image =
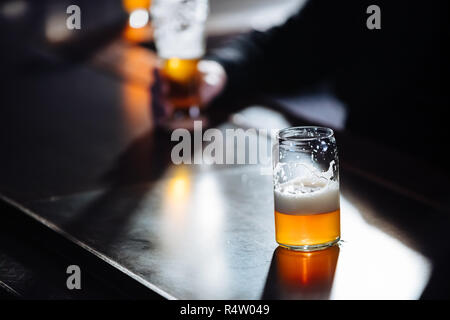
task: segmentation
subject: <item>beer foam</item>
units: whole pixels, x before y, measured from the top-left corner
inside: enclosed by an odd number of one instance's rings
[[[339,185],[336,181],[332,181],[321,177],[313,177],[299,177],[278,185],[274,191],[275,210],[280,213],[295,215],[310,215],[335,211],[339,209]]]

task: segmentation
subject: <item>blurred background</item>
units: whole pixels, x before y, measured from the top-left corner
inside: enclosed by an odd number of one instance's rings
[[[9,54],[10,58],[14,56],[11,49],[23,49],[22,54],[32,55],[52,52],[65,53],[72,56],[82,53],[88,54],[85,50],[69,53],[83,41],[85,46],[92,45],[95,40],[97,46],[101,46],[107,40],[105,33],[122,32],[124,39],[138,43],[148,43],[152,41],[152,36],[149,12],[151,1],[127,0],[120,1],[110,0],[102,0],[93,5],[90,1],[44,1],[36,2],[23,0],[2,1],[1,8],[3,41],[10,41],[11,48],[2,54]],[[260,1],[253,0],[239,1],[228,1],[212,0],[210,4],[210,13],[207,24],[207,37],[224,37],[249,31],[253,29],[264,30],[283,22],[303,5],[304,0]],[[78,5],[82,10],[82,28],[77,32],[71,32],[64,26],[67,18],[66,9],[71,4]],[[71,42],[71,49],[63,51]],[[102,34],[97,39],[93,37]],[[143,9],[148,13],[142,13]]]

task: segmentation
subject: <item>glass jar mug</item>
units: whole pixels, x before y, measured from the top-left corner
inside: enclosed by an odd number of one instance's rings
[[[282,246],[291,249],[305,251],[312,251],[326,248],[338,242],[340,238],[339,170],[338,153],[333,131],[329,128],[319,127],[294,127],[281,130],[278,134],[273,156],[274,172],[273,178],[274,186],[275,224],[276,241]]]

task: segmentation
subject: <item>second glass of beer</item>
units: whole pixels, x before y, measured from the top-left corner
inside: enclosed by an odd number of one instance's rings
[[[276,143],[274,147],[274,195],[276,240],[281,246],[291,249],[305,251],[311,251],[323,249],[336,243],[340,238],[340,217],[339,184],[338,153],[333,132],[330,128],[316,127],[294,127],[281,130],[278,134]]]
[[[153,0],[151,8],[155,42],[162,74],[165,81],[164,93],[167,101],[173,109],[172,120],[187,118],[198,118],[200,113],[200,105],[199,88],[201,81],[201,76],[197,68],[198,63],[205,51],[205,39],[204,35],[205,25],[208,13],[208,0]]]

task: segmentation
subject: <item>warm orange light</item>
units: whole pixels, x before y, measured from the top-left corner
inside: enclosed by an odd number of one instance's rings
[[[185,205],[185,201],[187,200],[189,194],[190,188],[190,180],[189,171],[184,166],[179,166],[174,168],[174,176],[169,180],[166,194],[168,201],[177,204]]]
[[[123,32],[123,36],[128,42],[135,43],[146,42],[151,40],[153,36],[153,30],[150,24],[148,24],[141,28],[133,28],[128,23]]]
[[[153,78],[152,71],[156,62],[155,55],[150,50],[137,46],[132,46],[123,43],[119,43],[109,48],[108,57],[98,62],[103,63],[107,63],[111,64],[114,63],[113,68],[120,76],[128,81],[139,84],[147,88],[151,85]]]
[[[182,59],[174,57],[174,58],[167,59],[164,61],[163,70],[164,75],[168,77],[170,80],[175,81],[181,83],[189,82],[196,78],[198,74],[198,70],[197,67],[199,59]]]
[[[137,136],[152,128],[153,124],[151,109],[151,95],[149,87],[153,81],[152,70],[153,70],[156,58],[152,52],[139,46],[133,46],[123,42],[117,42],[104,49],[103,58],[95,62],[99,65],[113,71],[120,76],[124,80],[120,87],[120,92],[124,122],[128,130]]]
[[[283,286],[289,288],[304,292],[313,291],[329,291],[331,287],[333,280],[339,253],[339,246],[334,246],[324,250],[311,252],[303,252],[290,250],[282,247],[277,248],[276,254],[277,264],[278,276],[281,281]]]
[[[151,0],[122,0],[122,4],[125,10],[129,13],[137,9],[149,9],[151,4]]]
[[[164,194],[163,195],[163,208],[165,224],[167,228],[167,234],[173,234],[172,240],[177,239],[178,234],[186,223],[186,217],[188,213],[189,203],[191,196],[191,178],[188,169],[182,166],[175,166],[169,171],[173,171],[168,174],[170,177],[166,185]]]
[[[151,25],[149,22],[149,9],[151,4],[151,0],[122,0],[123,7],[129,14],[129,21],[123,33],[125,39],[131,42],[143,42],[150,41],[153,35],[153,31]]]
[[[152,116],[150,112],[150,99],[151,99],[149,91],[144,87],[139,84],[127,82],[124,82],[121,88],[121,95],[123,106],[124,117],[125,123],[131,132],[136,132],[136,134],[143,134],[147,130],[152,127]]]

